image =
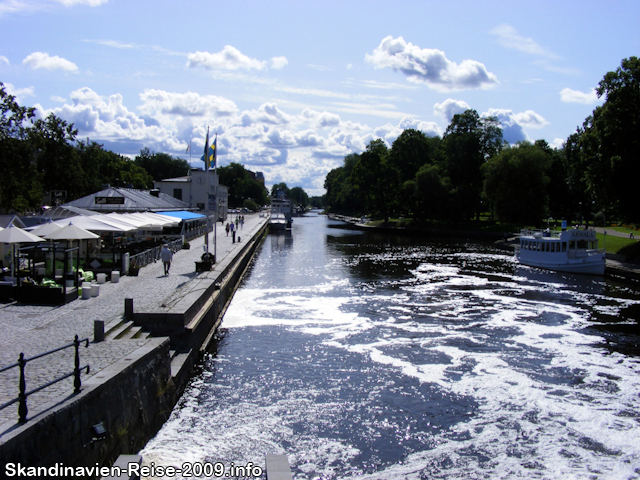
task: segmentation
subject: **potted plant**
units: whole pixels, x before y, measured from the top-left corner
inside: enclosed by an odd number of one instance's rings
[[[184,242],[182,248],[182,249],[186,249],[186,250],[190,249],[190,243],[188,242]]]
[[[131,276],[138,276],[140,268],[134,261],[130,261],[129,266],[129,270],[128,274]]]

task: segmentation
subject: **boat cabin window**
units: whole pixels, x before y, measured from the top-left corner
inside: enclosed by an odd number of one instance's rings
[[[562,252],[566,252],[567,250],[567,242],[562,242]]]

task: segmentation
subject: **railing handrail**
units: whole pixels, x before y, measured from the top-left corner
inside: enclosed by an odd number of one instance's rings
[[[138,267],[142,267],[159,259],[162,248],[161,246],[157,246],[134,255],[130,256],[130,263]],[[181,238],[172,241],[166,242],[169,246],[170,250],[174,253],[181,249],[183,243]]]
[[[81,343],[85,342],[85,349],[89,344],[89,338],[79,340],[76,334],[73,342],[63,346],[25,359],[23,351],[21,352],[17,363],[0,368],[0,373],[4,372],[16,367],[20,368],[19,390],[20,390],[19,396],[0,406],[1,410],[17,402],[21,402],[18,409],[19,417],[19,423],[26,423],[28,410],[27,405],[27,397],[32,394],[37,392],[71,376],[75,376],[74,383],[74,395],[80,392],[81,385],[80,372],[86,369],[86,373],[90,373],[90,367],[88,364],[80,368],[79,347]],[[47,383],[27,392],[26,390],[25,367],[28,362],[51,354],[73,346],[75,349],[75,367],[73,371],[55,379]]]

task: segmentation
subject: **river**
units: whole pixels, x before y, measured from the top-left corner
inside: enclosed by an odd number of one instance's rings
[[[166,424],[142,451],[146,464],[181,466],[184,462],[219,462],[223,465],[264,465],[265,454],[287,454],[295,479],[426,479],[511,478],[640,478],[640,367],[638,325],[640,293],[636,287],[596,277],[554,273],[517,265],[512,256],[488,243],[397,236],[353,230],[339,222],[314,214],[295,220],[291,235],[269,234],[226,312],[215,342]]]

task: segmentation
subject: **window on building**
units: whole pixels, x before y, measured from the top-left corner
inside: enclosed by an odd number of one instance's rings
[[[182,189],[176,188],[174,188],[173,193],[173,197],[179,200],[182,200]]]

